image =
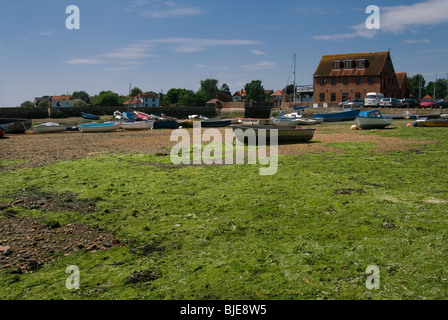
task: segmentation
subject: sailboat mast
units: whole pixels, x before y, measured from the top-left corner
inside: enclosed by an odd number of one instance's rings
[[[296,89],[296,55],[294,52],[294,69],[293,73],[294,77],[294,81],[293,86],[294,84],[293,92],[294,90],[293,95],[293,103],[295,103]]]

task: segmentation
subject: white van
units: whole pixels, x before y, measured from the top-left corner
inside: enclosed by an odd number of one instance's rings
[[[366,107],[378,107],[382,98],[384,98],[384,94],[382,93],[371,92],[366,94],[364,105]]]

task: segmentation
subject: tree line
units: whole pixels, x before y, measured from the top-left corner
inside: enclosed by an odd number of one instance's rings
[[[185,106],[189,107],[196,106],[205,106],[207,102],[213,99],[217,99],[223,102],[228,102],[232,101],[232,94],[228,85],[225,83],[219,86],[219,81],[215,79],[206,79],[200,81],[200,88],[197,92],[183,88],[172,88],[164,95],[160,94],[160,106]],[[144,93],[156,93],[151,91],[147,92],[143,92],[140,88],[135,87],[130,90],[129,95],[125,96],[109,90],[100,92],[96,95],[91,96],[85,91],[76,91],[71,94],[69,100],[77,100],[74,104],[75,107],[94,106],[117,106],[122,104],[132,98]],[[259,101],[265,101],[266,98],[264,89],[261,80],[254,80],[245,84],[244,88],[246,95],[246,100]],[[21,107],[35,107],[32,101],[26,101],[21,104]],[[42,100],[38,104],[39,107],[48,107],[49,101]]]
[[[429,81],[428,84],[422,74],[417,74],[408,78],[411,93],[414,97],[418,99],[422,99],[428,95],[437,100],[446,98],[448,95],[447,89],[448,87],[448,83],[447,79],[440,78],[435,81]],[[435,91],[435,96],[433,95]]]

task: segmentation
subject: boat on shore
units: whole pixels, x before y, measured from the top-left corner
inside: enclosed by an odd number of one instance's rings
[[[67,130],[67,126],[66,125],[62,125],[58,123],[48,122],[47,122],[32,127],[31,129],[33,134],[48,133],[63,132]]]
[[[121,128],[125,130],[139,130],[152,129],[155,121],[153,120],[149,120],[147,121],[132,121],[126,122],[128,121],[121,122]]]
[[[266,118],[241,118],[239,119],[238,120],[238,124],[240,124],[244,126],[251,126],[266,125],[270,124],[271,120],[272,119]]]
[[[323,118],[324,123],[325,122],[331,122],[346,121],[355,120],[358,115],[359,115],[361,109],[345,108],[340,112],[321,113],[317,113],[313,114],[313,118]]]
[[[83,112],[81,112],[82,117],[86,119],[93,120],[99,120],[100,118],[100,116],[95,115]]]
[[[0,138],[3,138],[5,136],[5,132],[3,127],[0,125]]]
[[[79,127],[80,131],[84,133],[103,132],[109,132],[114,131],[120,129],[122,123],[118,122],[112,121],[111,122],[99,123],[94,123],[80,124]]]
[[[429,117],[420,117],[415,121],[416,126],[421,127],[448,127],[448,119],[444,118],[436,117],[427,116]]]
[[[29,129],[30,129],[32,125],[32,121],[31,119],[9,118],[0,118],[0,125],[2,126],[5,133],[24,133]]]
[[[371,111],[360,112],[358,116],[358,117],[355,118],[355,122],[357,126],[361,129],[382,129],[388,126],[392,123],[393,119],[394,118],[388,117],[383,117],[383,116],[379,110],[369,110]]]
[[[201,119],[201,126],[204,127],[223,127],[231,125],[232,120],[230,119],[215,119],[211,118],[213,119]]]
[[[238,141],[247,144],[249,143],[251,134],[255,135],[257,145],[259,142],[263,143],[264,141],[259,141],[259,136],[260,132],[265,132],[266,142],[264,143],[269,144],[270,142],[270,135],[276,132],[278,135],[278,144],[297,143],[301,143],[306,142],[312,139],[314,135],[316,128],[285,127],[280,127],[273,125],[246,126],[238,125],[231,125],[234,134]],[[239,129],[242,131],[237,131]]]

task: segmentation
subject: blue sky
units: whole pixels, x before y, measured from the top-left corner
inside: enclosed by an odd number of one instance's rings
[[[171,88],[199,89],[201,79],[213,78],[219,80],[219,86],[226,82],[233,93],[252,80],[261,80],[265,89],[281,89],[290,81],[293,53],[297,55],[297,84],[312,84],[312,76],[323,54],[390,51],[396,72],[407,72],[409,76],[420,73],[430,82],[437,76],[446,78],[448,71],[448,0],[424,0],[406,1],[402,0],[282,1],[253,0],[227,1],[205,0],[133,0],[129,1],[111,0],[38,0],[0,0],[0,106],[16,106],[37,96],[66,94],[81,90],[93,95],[103,90],[111,90],[123,95],[128,93],[130,84],[146,91],[166,92]],[[369,15],[365,10],[371,4],[380,8],[380,30],[368,30],[364,24]],[[66,7],[70,5],[77,5],[80,11],[80,30],[66,28]]]

